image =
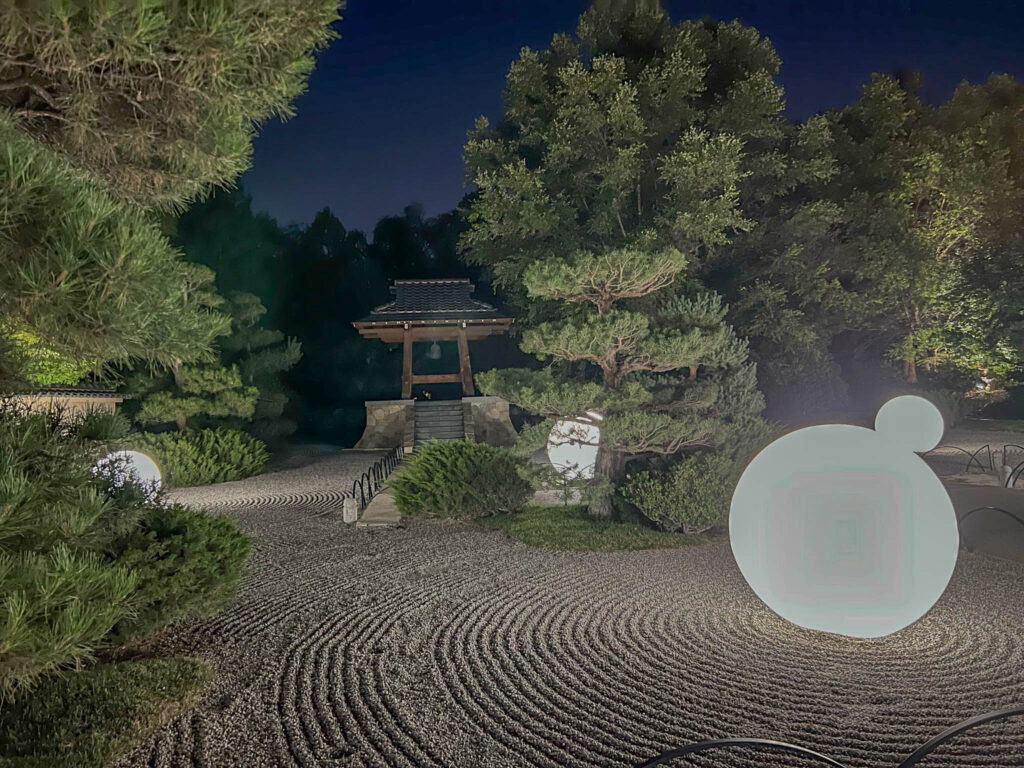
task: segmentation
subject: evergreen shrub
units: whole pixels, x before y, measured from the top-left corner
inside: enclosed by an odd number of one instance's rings
[[[224,428],[205,429],[155,433],[143,433],[133,436],[130,447],[151,454],[160,468],[165,484],[172,487],[183,487],[237,480],[259,474],[265,470],[269,455],[264,443],[242,431]]]
[[[130,534],[113,541],[108,554],[118,566],[129,569],[137,578],[134,599],[135,610],[133,615],[122,618],[111,633],[110,640],[117,644],[123,644],[135,638],[149,635],[170,624],[185,618],[213,615],[233,599],[251,547],[251,540],[231,521],[180,505],[151,505],[139,525]]]
[[[533,488],[528,476],[529,468],[527,460],[509,449],[464,441],[442,441],[422,445],[400,466],[388,481],[399,511],[407,515],[433,514],[448,517],[459,516],[480,517],[517,512],[524,508],[532,496]]]
[[[132,512],[120,509],[106,498],[90,470],[91,455],[84,443],[69,433],[59,414],[28,414],[16,407],[0,408],[0,701],[33,684],[46,673],[88,661],[113,626],[131,613],[136,576],[104,560],[102,551],[112,529],[122,530],[132,523]]]
[[[695,534],[703,532],[725,521],[736,479],[734,463],[727,458],[716,454],[699,454],[682,460],[665,473],[642,472],[630,479],[621,490],[626,500],[633,504],[650,520],[665,531]]]
[[[153,496],[137,486],[112,482],[115,474],[92,471],[105,446],[83,438],[58,412],[34,415],[16,407],[0,407],[0,706],[55,672],[88,663],[98,650],[156,630],[170,622],[190,616],[205,615],[223,605],[235,592],[250,542],[230,521],[178,506],[167,506],[161,494]]]
[[[0,765],[4,768],[103,768],[112,765],[132,747],[197,702],[215,674],[212,662],[196,658],[169,658],[152,658],[93,665],[75,674],[49,677],[30,693],[0,708]]]
[[[132,431],[131,423],[123,413],[117,410],[107,411],[92,409],[79,419],[75,427],[76,434],[82,439],[106,443],[126,438]]]

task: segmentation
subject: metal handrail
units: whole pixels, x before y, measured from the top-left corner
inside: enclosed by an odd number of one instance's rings
[[[362,511],[383,486],[387,477],[399,464],[404,454],[404,448],[400,446],[391,450],[372,465],[353,482],[351,490],[344,496],[359,500],[359,509]]]
[[[799,746],[783,742],[762,739],[748,738],[731,738],[705,741],[688,745],[665,753],[650,761],[640,764],[636,768],[650,768],[687,755],[723,747],[748,747],[784,751],[813,759],[835,768],[847,768],[842,764],[821,754]]]
[[[1016,482],[1024,472],[1024,461],[1016,465],[1010,472],[1004,485],[1005,488],[1011,488],[1015,487]]]
[[[932,453],[940,450],[944,448],[956,450],[968,456],[968,460],[964,471],[969,472],[971,467],[972,463],[976,463],[983,473],[994,470],[991,449],[989,444],[985,444],[977,449],[973,453],[959,446],[947,444],[937,446],[929,451],[925,452],[922,456],[927,456]],[[987,452],[989,466],[987,469],[977,457],[983,451]]]
[[[638,764],[636,768],[650,768],[687,755],[724,747],[748,747],[758,749],[771,749],[784,751],[813,759],[834,768],[846,768],[844,765],[829,757],[799,746],[783,742],[752,738],[728,738],[694,743],[666,752],[651,760]],[[933,737],[918,748],[901,763],[897,768],[912,768],[938,747],[960,734],[979,725],[1016,716],[1024,715],[1024,706],[1016,706],[1011,708],[989,712],[961,722]]]
[[[1021,451],[1024,451],[1024,446],[1016,444],[1004,444],[1002,448],[1002,463],[1003,465],[1007,464],[1006,457],[1007,448],[1015,448]]]
[[[970,510],[958,518],[958,528],[961,544],[971,550],[974,548],[968,546],[964,540],[962,530],[960,527],[967,518],[976,512],[988,510],[998,512],[1010,518],[1023,527],[1024,527],[1024,520],[1012,513],[1002,508],[990,506],[981,506]]]

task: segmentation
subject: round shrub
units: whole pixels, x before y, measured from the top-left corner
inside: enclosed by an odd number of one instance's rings
[[[672,532],[700,533],[724,522],[736,481],[734,464],[727,458],[714,454],[700,454],[683,460],[667,472],[657,473],[643,472],[630,479],[622,488],[622,495],[661,529]]]
[[[186,618],[212,615],[234,598],[252,542],[232,521],[180,505],[153,505],[148,508],[139,525],[129,534],[114,541],[108,549],[108,555],[114,564],[131,571],[138,580],[134,594],[135,615],[123,618],[114,628],[109,639],[116,644],[123,644],[134,638],[148,635],[171,623]]]
[[[482,517],[520,511],[531,498],[533,489],[526,475],[529,469],[527,460],[508,449],[463,441],[442,441],[420,446],[388,480],[397,507],[403,514],[412,515],[432,514],[449,517],[454,516]]]
[[[237,480],[259,474],[264,471],[269,457],[265,443],[242,431],[223,428],[210,428],[158,433],[141,433],[132,438],[128,447],[148,453],[155,459],[160,468],[165,485],[172,487],[183,487]]]

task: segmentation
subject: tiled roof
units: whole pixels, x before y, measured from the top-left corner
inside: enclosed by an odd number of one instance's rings
[[[21,395],[41,396],[49,395],[91,397],[106,397],[127,399],[131,398],[131,394],[119,393],[109,388],[86,384],[77,385],[52,385],[42,386],[33,391],[15,393]]]
[[[491,305],[471,297],[474,287],[468,279],[448,279],[444,280],[397,280],[391,289],[395,296],[395,300],[376,308],[358,322],[414,321],[419,320],[461,320],[502,318],[506,316]]]

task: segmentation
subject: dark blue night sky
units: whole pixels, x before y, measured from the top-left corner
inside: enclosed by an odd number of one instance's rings
[[[297,118],[266,125],[255,143],[254,168],[241,179],[258,209],[268,212],[282,223],[308,223],[317,211],[328,206],[348,228],[371,232],[379,217],[399,213],[408,203],[421,203],[429,217],[452,209],[464,193],[461,152],[467,130],[478,115],[498,116],[505,71],[522,46],[545,48],[554,32],[574,30],[578,14],[590,3],[574,0],[351,0],[339,27],[342,37],[321,55],[308,92],[297,101]],[[946,98],[963,78],[978,83],[996,71],[1024,79],[1024,0],[976,0],[972,2],[845,0],[694,2],[671,0],[666,4],[674,20],[707,16],[750,24],[771,39],[782,60],[781,81],[786,90],[788,116],[797,119],[854,101],[871,73],[913,69],[922,72],[925,97],[934,102]]]

